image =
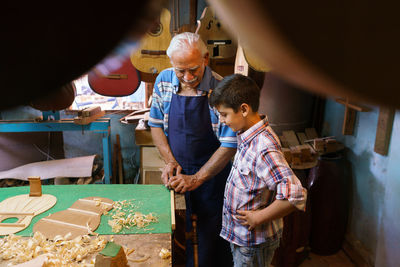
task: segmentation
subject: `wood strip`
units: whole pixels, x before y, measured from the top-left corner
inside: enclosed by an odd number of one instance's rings
[[[90,202],[92,202],[95,203],[99,201],[92,199],[79,199],[79,201]],[[113,205],[113,203],[103,202],[105,201],[100,201],[100,204],[103,204],[111,206]]]
[[[42,218],[41,220],[46,221],[53,223],[59,224],[66,225],[73,227],[79,228],[87,230],[89,230],[87,226],[78,225],[69,223],[62,221],[55,220],[46,218]]]
[[[352,109],[361,112],[367,112],[371,110],[370,108],[366,107],[356,104],[349,102],[348,99],[342,99],[338,98],[340,99],[336,99],[336,102],[342,104],[342,105],[346,105]]]
[[[26,227],[26,226],[25,224],[17,223],[0,223],[0,227],[4,227],[2,226],[7,227]]]
[[[33,212],[0,212],[0,215],[35,215],[35,213]]]
[[[170,190],[171,202],[171,225],[172,231],[174,231],[176,227],[175,216],[175,197],[174,190]]]
[[[100,214],[96,212],[93,212],[85,210],[77,209],[73,208],[69,208],[66,210],[70,210],[70,211],[83,213],[97,216]]]

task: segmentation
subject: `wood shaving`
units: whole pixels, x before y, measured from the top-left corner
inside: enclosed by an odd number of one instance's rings
[[[124,228],[129,229],[133,227],[144,228],[153,222],[158,222],[157,217],[151,213],[146,215],[141,213],[142,212],[135,211],[138,207],[135,205],[134,200],[124,200],[120,201],[114,201],[113,208],[109,215],[112,219],[107,222],[111,227],[113,232],[116,233],[121,232]]]
[[[141,255],[137,255],[141,257],[139,258],[135,258],[127,257],[128,260],[134,262],[142,262],[147,261],[150,257],[150,255],[145,255],[139,254]]]
[[[159,254],[159,256],[163,259],[169,259],[171,257],[171,253],[168,249],[162,248]]]
[[[19,264],[33,259],[41,255],[46,254],[47,260],[43,266],[89,266],[94,263],[87,264],[84,262],[85,257],[92,253],[101,251],[106,246],[107,241],[102,237],[91,238],[89,235],[79,236],[72,240],[67,240],[67,237],[57,236],[53,241],[45,239],[47,238],[39,232],[35,232],[33,237],[25,238],[15,235],[9,235],[2,239],[0,239],[0,260],[6,261],[10,261],[11,264]]]

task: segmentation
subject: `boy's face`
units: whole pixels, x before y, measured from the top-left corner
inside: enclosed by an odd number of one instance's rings
[[[229,127],[235,132],[239,131],[243,131],[247,130],[246,124],[246,117],[241,108],[236,112],[231,108],[229,108],[223,105],[219,105],[217,108],[218,112],[219,111],[220,115],[219,117],[221,122],[225,124]]]

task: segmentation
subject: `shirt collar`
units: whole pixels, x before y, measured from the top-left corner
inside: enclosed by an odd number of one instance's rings
[[[244,145],[248,143],[261,132],[264,131],[269,124],[268,121],[268,119],[265,115],[265,118],[264,118],[255,124],[244,132],[238,135],[238,143]]]
[[[197,90],[205,91],[208,92],[210,88],[210,81],[212,77],[212,72],[210,67],[209,66],[205,66],[205,69],[202,80],[201,81],[197,88]],[[175,94],[178,90],[179,86],[179,80],[174,72],[173,80],[172,81],[172,85],[173,85],[175,89]],[[174,71],[173,68],[172,70]]]

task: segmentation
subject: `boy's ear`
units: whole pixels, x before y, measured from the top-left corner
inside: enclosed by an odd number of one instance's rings
[[[250,106],[248,104],[244,103],[242,105],[241,103],[240,110],[241,112],[243,117],[245,117],[249,114],[250,110]]]

